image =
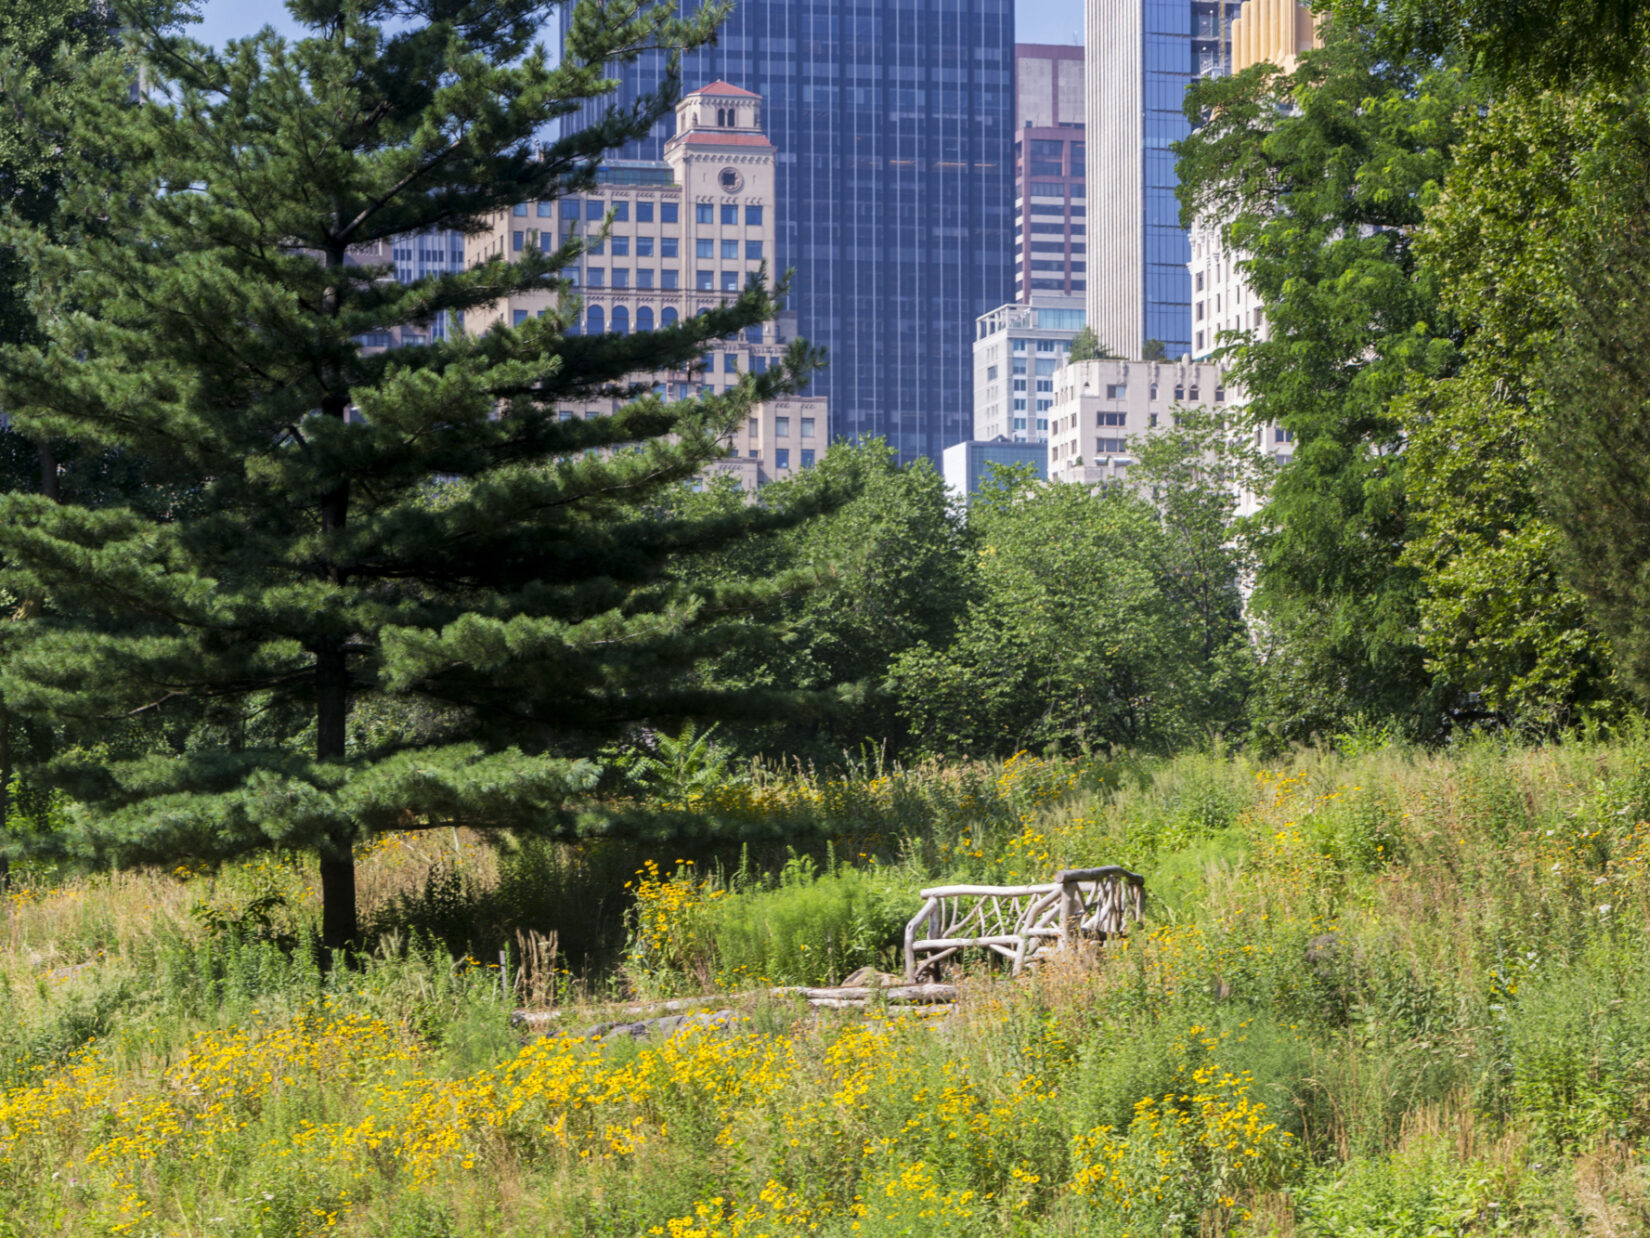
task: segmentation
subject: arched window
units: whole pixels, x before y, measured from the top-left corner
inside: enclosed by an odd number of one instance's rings
[[[589,334],[596,335],[603,333],[605,329],[603,309],[599,306],[590,306],[587,313],[587,329]]]
[[[670,327],[678,324],[679,318],[677,309],[673,307],[667,307],[662,310],[661,317],[661,327]]]
[[[623,306],[617,306],[612,309],[611,320],[611,331],[618,335],[626,335],[629,331],[629,314],[627,308]]]
[[[726,127],[728,122],[726,109],[718,108],[717,113],[717,123],[718,127]]]
[[[654,313],[651,307],[642,306],[637,309],[635,326],[638,332],[654,330]]]

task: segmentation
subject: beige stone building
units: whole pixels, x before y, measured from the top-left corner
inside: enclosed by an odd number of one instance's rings
[[[1129,442],[1171,425],[1177,408],[1202,406],[1217,411],[1228,405],[1219,366],[1207,363],[1107,359],[1072,362],[1058,372],[1050,415],[1048,473],[1052,480],[1091,485],[1123,484],[1135,459]]]
[[[722,81],[688,92],[676,107],[676,135],[666,144],[664,161],[606,163],[596,188],[583,196],[520,204],[496,218],[490,230],[467,238],[466,258],[470,266],[497,257],[511,259],[531,247],[554,251],[571,233],[590,238],[584,258],[565,272],[581,305],[578,331],[630,333],[668,326],[733,298],[765,262],[774,277],[776,150],[765,134],[760,96]],[[760,405],[728,442],[729,455],[710,470],[734,475],[747,491],[812,466],[827,448],[827,400],[803,395]],[[743,375],[776,366],[795,333],[794,315],[784,314],[718,345],[692,370],[649,375],[668,399],[725,390]],[[554,288],[520,293],[466,317],[467,330],[480,333],[500,322],[517,324],[555,309],[564,294]],[[614,411],[615,401],[602,400],[565,407],[564,418],[600,416]]]

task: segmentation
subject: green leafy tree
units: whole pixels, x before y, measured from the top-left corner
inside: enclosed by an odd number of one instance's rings
[[[1582,709],[1596,710],[1615,697],[1609,650],[1562,568],[1563,539],[1541,498],[1542,478],[1566,476],[1574,457],[1562,438],[1548,459],[1540,449],[1545,425],[1569,428],[1580,410],[1553,397],[1548,356],[1563,332],[1576,287],[1563,258],[1576,225],[1578,188],[1588,181],[1599,152],[1615,143],[1623,109],[1607,92],[1510,92],[1471,121],[1417,243],[1422,258],[1441,278],[1443,302],[1461,328],[1463,341],[1458,372],[1411,388],[1397,406],[1407,437],[1407,485],[1418,528],[1402,558],[1421,572],[1419,607],[1422,643],[1431,665],[1503,723],[1544,732],[1565,725]]]
[[[1109,349],[1102,345],[1092,328],[1085,326],[1074,337],[1070,345],[1069,361],[1073,362],[1109,358],[1113,356]]]
[[[1204,519],[1224,502],[1187,461],[1188,451],[1165,440],[1152,446],[1145,472],[1156,478],[1160,508],[1131,486],[1100,488],[1037,481],[1026,469],[999,469],[968,509],[974,560],[969,606],[948,646],[921,643],[896,660],[894,680],[916,741],[929,751],[1003,756],[1021,748],[1123,744],[1172,749],[1243,720],[1241,620],[1233,563],[1219,552],[1220,528]]]
[[[1452,372],[1458,334],[1439,302],[1438,277],[1417,258],[1414,237],[1445,173],[1474,90],[1459,72],[1422,58],[1382,59],[1367,31],[1341,21],[1292,76],[1261,64],[1232,77],[1198,81],[1188,94],[1187,110],[1201,125],[1179,148],[1183,218],[1219,218],[1258,300],[1266,307],[1269,337],[1236,345],[1230,354],[1234,381],[1248,391],[1251,424],[1281,423],[1296,433],[1294,461],[1277,477],[1255,526],[1258,561],[1254,602],[1271,646],[1289,650],[1280,666],[1301,669],[1274,679],[1269,709],[1288,739],[1303,738],[1358,713],[1401,720],[1412,733],[1432,734],[1456,697],[1428,668],[1417,633],[1418,572],[1401,557],[1414,531],[1405,491],[1404,429],[1392,403],[1412,384]],[[1294,691],[1302,681],[1315,685],[1307,696]]]
[[[853,684],[830,708],[743,728],[742,742],[748,747],[829,761],[865,743],[898,747],[905,739],[897,701],[888,688],[889,670],[898,656],[921,641],[946,643],[966,602],[965,548],[943,479],[926,459],[901,467],[893,451],[880,439],[862,444],[836,443],[813,469],[763,488],[760,501],[777,513],[816,507],[831,492],[850,492],[855,496],[833,512],[763,539],[749,539],[717,555],[682,564],[689,582],[705,574],[722,585],[800,572],[826,582],[822,588],[793,591],[777,602],[773,615],[753,618],[749,622],[774,621],[785,634],[783,644],[734,649],[699,672],[713,681],[814,691]],[[736,490],[683,496],[687,507],[732,509],[745,501]]]
[[[1379,32],[1380,54],[1405,58],[1416,54],[1457,58],[1504,86],[1573,86],[1589,79],[1626,80],[1642,70],[1650,43],[1650,5],[1643,0],[1545,0],[1541,4],[1511,3],[1506,0],[1332,0],[1328,6],[1336,21]]]
[[[671,103],[674,84],[592,129],[540,141],[583,102],[612,88],[603,66],[650,46],[687,47],[712,36],[717,8],[685,20],[646,0],[578,0],[558,64],[536,44],[551,7],[545,0],[293,0],[290,11],[312,33],[291,44],[268,30],[221,53],[145,30],[150,103],[132,108],[126,68],[106,57],[63,107],[41,100],[41,121],[70,135],[64,185],[84,217],[101,208],[100,226],[66,238],[22,220],[4,238],[25,257],[45,340],[0,349],[0,400],[26,432],[140,460],[148,493],[181,496],[161,509],[134,503],[100,507],[11,492],[0,500],[5,587],[58,602],[4,669],[3,689],[14,707],[83,723],[204,708],[223,723],[174,753],[126,760],[60,757],[53,770],[85,808],[56,843],[117,862],[224,856],[271,846],[312,849],[320,857],[324,943],[342,947],[357,937],[353,848],[376,831],[448,826],[570,832],[586,820],[576,799],[598,775],[589,754],[628,724],[784,706],[790,697],[681,687],[681,667],[762,633],[737,621],[794,581],[681,588],[665,571],[678,558],[808,514],[751,508],[695,520],[660,517],[661,500],[715,457],[753,402],[795,390],[816,358],[800,343],[773,372],[746,376],[728,393],[672,402],[641,393],[608,418],[560,422],[555,404],[629,388],[627,375],[685,368],[715,342],[778,311],[760,280],[722,306],[670,329],[627,336],[567,336],[576,302],[519,326],[367,355],[362,335],[482,308],[515,291],[554,285],[582,242],[404,285],[350,258],[355,247],[436,228],[476,233],[513,206],[589,187],[605,150],[646,131]]]
[[[1578,183],[1575,225],[1567,239],[1559,272],[1572,294],[1549,351],[1551,404],[1556,412],[1544,428],[1542,448],[1548,463],[1541,476],[1554,521],[1565,537],[1568,575],[1610,640],[1621,672],[1643,698],[1650,699],[1650,634],[1643,620],[1650,601],[1650,319],[1643,300],[1650,264],[1650,115],[1642,97],[1590,162],[1587,176]]]

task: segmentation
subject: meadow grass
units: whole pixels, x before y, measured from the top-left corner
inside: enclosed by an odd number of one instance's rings
[[[361,856],[361,893],[378,946],[356,966],[322,968],[315,946],[315,876],[302,857],[270,856],[211,871],[28,875],[9,895],[0,946],[0,1233],[507,1235],[1321,1235],[1636,1234],[1650,1230],[1650,742],[1631,737],[1526,749],[1479,740],[1442,753],[1367,746],[1352,754],[1306,749],[1274,763],[1218,751],[1166,761],[1084,758],[865,772],[842,778],[771,769],[684,806],[733,839],[761,824],[784,843],[665,852],[618,842],[495,849],[466,834],[396,836]],[[812,1013],[776,998],[741,998],[736,1026],[636,1041],[524,1036],[507,1022],[517,1005],[535,1005],[572,1031],[628,998],[834,979],[865,962],[892,968],[895,935],[920,885],[944,879],[1031,880],[1089,863],[1125,863],[1148,877],[1147,922],[1100,957],[1060,959],[1018,983],[983,965],[959,975],[964,997],[954,1014]]]

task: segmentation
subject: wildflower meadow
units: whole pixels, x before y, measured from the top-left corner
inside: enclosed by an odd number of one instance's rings
[[[301,857],[101,875],[25,869],[9,891],[0,955],[0,1234],[243,1235],[886,1235],[1626,1235],[1650,1227],[1650,882],[1650,747],[1620,738],[1529,749],[1482,741],[1440,753],[1352,743],[1264,764],[1218,751],[1169,759],[1038,758],[827,776],[756,768],[682,806],[717,822],[781,817],[807,847],[704,847],[684,855],[616,841],[502,846],[467,834],[386,836],[357,857],[375,951],[350,964],[316,947],[315,877]],[[955,973],[962,995],[953,1009],[812,1010],[774,986],[835,981],[861,965],[894,970],[897,937],[925,882],[1041,880],[1063,865],[1125,863],[1148,878],[1147,920],[1127,939],[1013,979],[977,959]],[[733,1020],[638,1038],[604,1032],[620,1008],[702,993],[721,993]]]

